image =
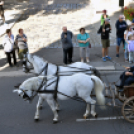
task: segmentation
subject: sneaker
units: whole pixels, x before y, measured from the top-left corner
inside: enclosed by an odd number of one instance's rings
[[[103,62],[106,62],[106,58],[104,56],[102,59]]]
[[[109,60],[111,60],[111,57],[109,56],[104,57]]]
[[[116,54],[116,57],[119,58],[119,54]]]

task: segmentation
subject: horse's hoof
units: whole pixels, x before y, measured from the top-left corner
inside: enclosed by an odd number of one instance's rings
[[[57,124],[58,122],[59,121],[53,120],[53,124]]]
[[[95,117],[96,119],[98,116],[98,114],[96,114]]]
[[[40,120],[38,119],[34,119],[35,122],[38,122]]]
[[[62,110],[58,109],[55,111],[59,112]]]

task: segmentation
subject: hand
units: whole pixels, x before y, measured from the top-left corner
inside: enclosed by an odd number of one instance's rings
[[[82,43],[86,44],[88,42],[84,41]]]
[[[130,67],[127,67],[124,69],[129,70],[130,70]]]
[[[65,33],[64,37],[67,38],[67,35]]]
[[[105,32],[105,29],[103,29],[103,32]]]
[[[130,72],[126,72],[125,75],[128,76],[133,76],[133,73]]]

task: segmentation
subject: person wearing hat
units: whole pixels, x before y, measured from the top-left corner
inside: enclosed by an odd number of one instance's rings
[[[108,49],[110,46],[109,33],[111,32],[110,19],[108,18],[106,18],[103,25],[99,27],[101,28],[98,30],[98,33],[102,34],[101,35],[102,50],[102,59],[105,63],[107,60],[111,60],[111,58],[108,54]]]
[[[101,25],[103,25],[106,18],[110,18],[109,17],[107,14],[107,10],[103,10],[102,12],[104,13],[101,15]]]
[[[123,19],[125,19],[124,16],[125,15],[120,15],[118,20],[117,20],[115,24],[116,30],[117,43],[116,50],[116,57],[119,58],[119,49],[122,42],[124,46],[125,44],[124,33],[127,28],[127,24],[125,20]]]

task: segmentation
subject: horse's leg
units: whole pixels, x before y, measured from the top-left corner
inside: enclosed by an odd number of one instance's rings
[[[86,112],[83,116],[85,120],[90,114],[90,105],[88,103],[86,107]]]
[[[36,108],[35,117],[34,118],[36,121],[39,120],[39,114],[40,106],[42,103],[43,99],[40,95],[39,98]]]
[[[60,111],[59,104],[57,100],[55,100],[56,106],[56,110],[59,111]]]
[[[41,98],[40,101],[39,109],[42,109],[44,100],[45,99]]]
[[[97,115],[95,111],[95,107],[96,101],[94,100],[89,96],[90,97],[85,98],[87,99],[83,98],[87,103],[87,104],[91,104],[91,115],[95,117],[97,117]]]
[[[54,100],[52,99],[53,100],[48,99],[45,101],[47,101],[52,110],[54,114],[54,116],[53,123],[57,123],[58,121],[58,115],[57,111]]]

